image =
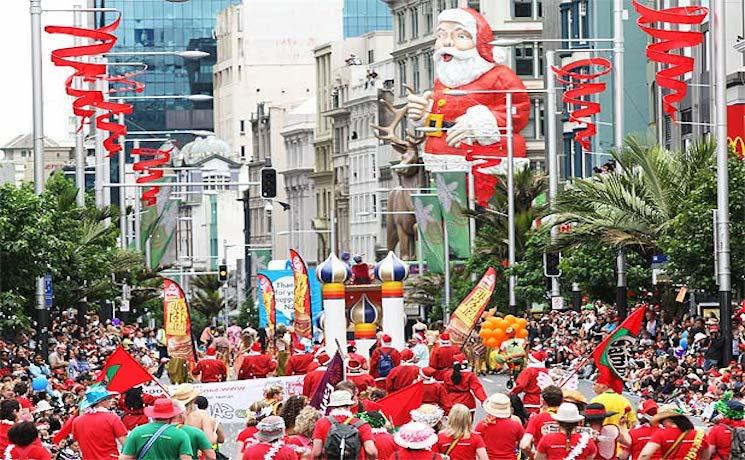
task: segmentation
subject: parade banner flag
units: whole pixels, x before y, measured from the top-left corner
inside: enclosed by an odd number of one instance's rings
[[[309,403],[311,405],[325,414],[328,412],[328,404],[331,393],[334,391],[336,384],[344,380],[344,364],[340,353],[337,351],[328,366],[326,371]]]
[[[273,285],[267,276],[263,274],[258,274],[257,277],[259,283],[262,302],[261,302],[263,306],[267,320],[267,326],[273,335],[274,328],[276,327],[276,300]]]
[[[313,336],[311,316],[312,312],[308,271],[305,263],[301,256],[294,250],[290,248],[289,255],[293,273],[294,283],[294,322],[293,322],[295,333],[300,337],[312,340]]]
[[[422,404],[423,392],[423,382],[417,382],[402,389],[388,395],[376,402],[381,406],[381,410],[392,422],[396,426],[400,426],[411,421],[410,411],[416,409]]]
[[[269,249],[251,249],[251,255],[254,259],[257,272],[267,269],[269,263],[272,259],[272,249],[268,248]]]
[[[635,338],[641,333],[645,313],[648,305],[644,305],[630,315],[609,335],[601,342],[591,355],[599,373],[599,377],[609,382],[608,386],[618,393],[622,392],[624,379],[630,358],[630,352],[635,349],[636,343]]]
[[[167,350],[170,357],[183,359],[193,363],[196,359],[191,333],[191,324],[189,308],[183,291],[179,284],[172,280],[166,278],[163,282],[163,293],[164,297],[163,304],[164,309],[163,314],[164,329],[167,339]]]
[[[104,382],[107,389],[114,392],[123,393],[132,388],[141,384],[154,380],[153,376],[123,348],[120,345],[107,359],[103,367],[100,371],[96,379],[97,382]]]
[[[469,219],[465,212],[468,208],[468,202],[466,186],[466,172],[452,171],[450,172],[437,172],[433,173],[438,200],[441,207],[445,225],[447,229],[449,247],[452,258],[465,260],[471,256]]]
[[[457,344],[462,344],[465,342],[481,316],[491,297],[495,288],[496,280],[496,270],[490,266],[479,282],[457,307],[451,316],[447,329],[451,336],[451,340]]]
[[[422,243],[422,256],[426,262],[428,271],[432,273],[444,273],[445,260],[444,253],[444,232],[442,218],[442,214],[439,202],[435,195],[421,194],[411,194],[412,197],[418,230]]]

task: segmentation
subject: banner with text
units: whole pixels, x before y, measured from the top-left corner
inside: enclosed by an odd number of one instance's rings
[[[183,291],[179,284],[172,280],[166,278],[163,282],[163,316],[164,328],[167,339],[167,349],[168,353],[171,358],[179,358],[189,361],[195,361],[194,345],[192,340],[191,331],[191,324],[189,308]]]
[[[466,296],[453,313],[448,324],[447,329],[451,336],[451,340],[455,343],[460,344],[464,343],[475,326],[492,296],[496,282],[496,270],[490,266],[479,282],[467,296]]]

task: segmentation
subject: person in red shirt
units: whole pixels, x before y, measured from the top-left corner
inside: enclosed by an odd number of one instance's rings
[[[434,378],[436,372],[435,368],[428,367],[420,369],[420,379],[424,384],[423,389],[422,404],[433,404],[442,408],[447,414],[452,406],[451,398],[446,391],[443,385]]]
[[[14,399],[7,399],[0,402],[0,455],[4,452],[7,446],[9,445],[8,432],[18,418],[21,407],[18,401]]]
[[[271,355],[262,352],[261,342],[255,342],[251,347],[250,351],[244,358],[238,373],[237,379],[240,380],[266,378],[268,374],[274,371],[277,366],[277,361]]]
[[[205,383],[222,382],[227,380],[228,372],[225,363],[217,358],[217,348],[212,346],[207,348],[205,356],[199,360],[195,367],[192,369],[192,373],[195,377],[199,377],[201,373],[200,382]]]
[[[355,359],[361,363],[361,368],[369,371],[369,364],[367,358],[357,352],[356,343],[352,340],[348,342],[347,349],[347,359],[350,360]]]
[[[316,369],[305,374],[303,381],[303,389],[302,394],[308,398],[312,398],[327,369],[327,365],[331,359],[325,352],[321,352],[317,355],[316,360],[319,365]]]
[[[521,371],[516,380],[515,385],[511,390],[511,394],[516,395],[524,394],[522,399],[526,410],[529,414],[535,413],[539,411],[541,407],[541,402],[540,398],[541,390],[538,384],[540,374],[544,373],[548,373],[545,363],[547,356],[544,351],[540,350],[531,352],[528,357],[528,364],[526,368]]]
[[[629,458],[634,459],[638,459],[644,446],[648,443],[652,435],[656,428],[650,425],[649,420],[658,412],[658,404],[653,400],[647,399],[641,402],[637,410],[637,414],[639,425],[629,431],[629,435],[631,439],[629,447],[624,449],[629,454]]]
[[[460,349],[452,344],[451,345],[449,333],[443,332],[440,336],[438,342],[438,346],[432,349],[430,356],[429,366],[433,368],[437,371],[436,377],[438,381],[443,381],[446,373],[451,370],[455,360],[455,356],[460,353]]]
[[[391,371],[400,364],[400,352],[391,346],[392,342],[391,336],[387,334],[383,334],[381,338],[382,346],[376,348],[372,353],[370,363],[370,374],[376,380],[376,385],[380,388],[385,388],[385,380]]]
[[[303,375],[312,370],[311,365],[314,360],[314,356],[312,353],[306,352],[305,345],[299,341],[293,341],[293,354],[289,357],[285,366],[285,370],[284,374],[287,376],[296,375]]]
[[[469,408],[461,404],[455,404],[448,414],[448,425],[446,429],[439,433],[436,449],[439,453],[448,455],[451,460],[487,460],[488,456],[485,444],[481,435],[472,432],[472,420]]]
[[[545,425],[556,423],[551,415],[555,414],[558,408],[563,403],[563,391],[557,386],[553,385],[549,385],[542,390],[541,395],[543,402],[543,406],[541,412],[532,415],[529,419],[523,436],[520,442],[520,449],[529,453],[540,441],[543,434],[542,430]]]
[[[351,381],[356,385],[358,392],[362,392],[366,391],[368,387],[375,387],[375,381],[370,375],[361,368],[361,363],[354,359],[350,359],[347,364],[347,371],[346,378]]]
[[[569,403],[562,403],[552,416],[559,426],[559,431],[544,434],[538,444],[534,460],[563,460],[570,458],[577,460],[590,460],[594,458],[597,452],[597,448],[591,430],[578,430],[578,426],[584,419],[576,405]]]
[[[483,438],[489,460],[517,459],[518,445],[524,433],[522,425],[512,417],[512,409],[509,396],[501,393],[495,393],[484,402],[483,407],[488,416],[476,425],[475,432]]]
[[[663,457],[669,460],[682,460],[688,458],[707,460],[710,458],[709,445],[704,432],[696,429],[688,417],[682,414],[678,406],[671,405],[660,407],[657,413],[650,421],[651,425],[659,428],[653,432],[649,441],[642,450],[638,460],[648,460]]]
[[[459,354],[454,357],[455,361],[452,369],[445,374],[443,384],[446,391],[448,393],[453,404],[463,404],[473,412],[476,408],[476,399],[483,403],[487,397],[483,386],[477,376],[469,370],[467,358],[463,354]]]
[[[351,272],[353,276],[353,280],[352,283],[356,285],[371,284],[372,282],[370,275],[370,266],[366,263],[364,263],[362,257],[359,255],[355,255],[354,260],[355,264],[351,268]]]
[[[714,408],[722,415],[711,428],[707,431],[707,441],[710,446],[711,459],[715,460],[725,460],[729,458],[731,447],[733,430],[737,428],[745,428],[745,407],[742,402],[733,400],[727,401],[720,401],[716,403]]]
[[[257,425],[265,418],[272,415],[272,408],[266,401],[255,401],[249,408],[246,418],[246,427],[238,435],[236,439],[237,447],[237,452],[243,452],[244,447],[249,440],[252,439],[258,430]]]
[[[415,364],[415,357],[411,349],[406,348],[400,352],[400,357],[401,361],[400,365],[391,370],[391,371],[386,378],[386,389],[389,394],[399,390],[408,386],[415,382],[419,377],[420,367]]]
[[[329,416],[319,419],[316,425],[312,436],[313,440],[312,457],[315,459],[321,458],[325,454],[324,449],[325,444],[333,423],[331,419],[335,419],[339,423],[343,423],[357,427],[361,446],[358,458],[361,460],[375,460],[378,454],[375,445],[370,425],[354,417],[350,409],[356,404],[351,395],[347,390],[337,390],[332,392],[329,398],[328,406],[331,410]]]
[[[123,446],[127,434],[127,430],[119,416],[110,410],[113,403],[113,398],[117,394],[107,390],[103,385],[94,385],[89,387],[80,406],[81,415],[75,418],[72,427],[72,436],[78,444],[83,458],[98,459],[119,458],[119,449],[116,442]]]
[[[373,436],[374,443],[377,450],[378,459],[388,459],[398,448],[393,437],[389,432],[387,428],[387,422],[385,417],[380,411],[371,411],[369,412],[365,412],[360,415],[360,419],[365,421],[370,425]]]
[[[150,419],[144,413],[144,407],[147,405],[152,405],[155,399],[152,395],[147,394],[143,394],[142,388],[138,386],[128,390],[120,401],[119,408],[123,407],[122,421],[129,432],[136,427],[148,423]]]
[[[433,452],[432,447],[438,442],[438,437],[434,430],[428,425],[418,422],[410,422],[403,425],[394,436],[394,440],[401,449],[389,456],[387,460],[441,460],[444,458],[440,454]]]
[[[4,452],[4,458],[9,458],[15,460],[51,460],[51,454],[48,450],[44,448],[38,436],[38,431],[33,422],[26,421],[15,424],[8,432],[9,439],[10,443]]]
[[[242,460],[258,460],[268,458],[275,460],[297,460],[297,455],[292,447],[285,445],[283,441],[285,437],[285,424],[283,419],[278,416],[269,416],[262,420],[257,426],[258,430],[252,439],[245,445],[242,455]]]

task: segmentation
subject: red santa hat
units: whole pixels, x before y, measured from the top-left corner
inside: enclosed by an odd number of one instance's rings
[[[455,362],[459,363],[468,365],[468,361],[465,355],[461,353],[458,353],[453,356],[454,362]]]
[[[305,344],[300,341],[294,341],[293,344],[293,350],[297,352],[303,353],[306,351],[306,347]]]
[[[657,414],[658,409],[658,405],[654,400],[650,399],[645,399],[647,400],[642,401],[639,406],[637,412],[642,415],[653,416]]]
[[[260,352],[262,351],[262,347],[260,342],[257,341],[252,344],[250,350],[253,352]]]
[[[410,349],[406,348],[400,352],[400,357],[402,362],[409,362],[413,361],[414,357],[413,353]]]
[[[434,378],[436,371],[434,368],[430,367],[425,367],[421,369],[420,370],[420,375],[423,377],[428,378],[426,379]]]
[[[547,353],[541,350],[533,350],[529,355],[529,363],[535,365],[542,364],[546,361],[547,357]]]
[[[347,364],[347,369],[350,371],[357,371],[361,370],[361,364],[358,360],[354,359],[350,359]]]
[[[506,54],[503,49],[492,45],[493,35],[492,29],[487,20],[477,11],[471,8],[456,8],[444,10],[438,15],[438,22],[453,22],[458,24],[464,28],[473,38],[476,43],[476,47],[480,56],[487,61],[493,63],[503,63],[506,59]]]
[[[382,343],[385,344],[391,344],[392,340],[392,338],[391,336],[387,334],[383,334],[381,338]]]
[[[217,353],[216,347],[212,346],[211,346],[206,349],[206,355],[209,356],[216,356],[216,351]]]
[[[445,345],[449,345],[450,343],[450,336],[448,332],[442,332],[444,333],[440,334],[439,339],[440,344]]]
[[[316,355],[316,361],[322,366],[327,364],[331,359],[329,355],[324,351],[323,351]]]

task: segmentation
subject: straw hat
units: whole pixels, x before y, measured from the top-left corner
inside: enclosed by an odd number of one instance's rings
[[[41,400],[35,407],[33,412],[36,413],[52,410],[53,408],[48,401],[44,400]]]
[[[285,435],[285,422],[280,416],[270,416],[265,418],[257,424],[257,431],[254,436],[261,441],[270,442],[280,439]]]
[[[658,425],[662,421],[668,418],[682,416],[687,416],[684,410],[679,407],[675,405],[665,405],[658,408],[657,412],[650,420],[650,424],[654,426]]]
[[[483,405],[484,411],[488,414],[498,418],[508,418],[512,415],[511,406],[511,402],[508,396],[502,393],[495,393],[486,400]]]
[[[437,442],[438,437],[432,427],[423,423],[417,422],[409,422],[401,427],[398,432],[394,435],[394,440],[396,444],[406,449],[421,450],[428,449]]]
[[[356,403],[352,400],[352,395],[348,391],[344,390],[336,390],[331,393],[327,407],[342,407],[351,406]]]
[[[192,384],[188,383],[184,383],[177,386],[173,389],[172,399],[186,405],[195,399],[200,393]]]
[[[158,420],[163,420],[170,419],[183,412],[170,398],[163,397],[156,400],[152,406],[148,406],[144,408],[144,413],[147,417]]]
[[[445,415],[443,409],[436,405],[430,404],[423,404],[416,409],[410,411],[412,421],[423,423],[428,425],[434,427],[442,420]]]
[[[571,403],[580,404],[584,405],[587,404],[587,399],[582,393],[577,390],[563,389],[563,401]]]
[[[583,421],[584,417],[579,413],[577,406],[571,403],[562,403],[559,407],[555,414],[552,414],[552,418],[558,422],[573,423],[577,423]]]

